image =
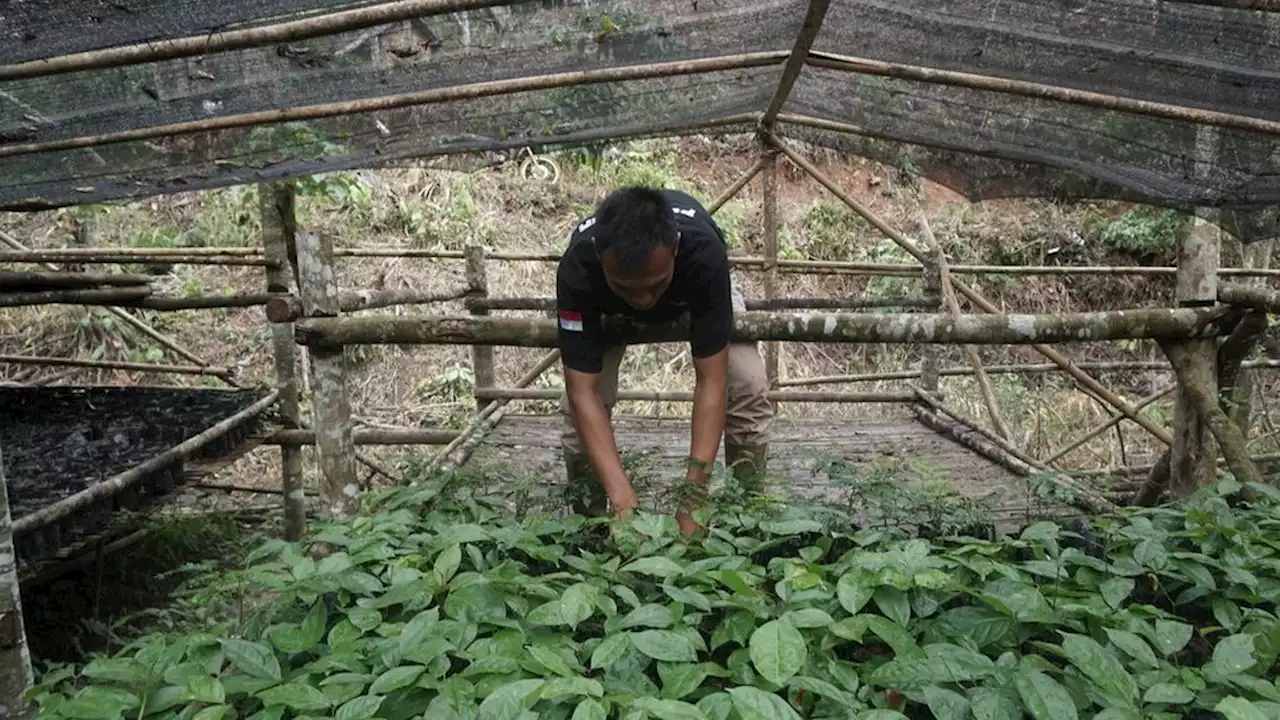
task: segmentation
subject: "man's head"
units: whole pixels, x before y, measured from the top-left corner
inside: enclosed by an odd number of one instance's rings
[[[673,278],[680,234],[672,210],[659,190],[641,187],[629,187],[615,191],[601,202],[595,213],[594,239],[606,280],[612,290],[634,308],[641,310],[651,308],[668,288]]]

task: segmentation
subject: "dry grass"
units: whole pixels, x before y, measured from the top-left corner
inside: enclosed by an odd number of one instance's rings
[[[338,246],[461,249],[474,242],[509,251],[561,251],[572,226],[605,192],[622,183],[641,182],[678,186],[709,201],[752,163],[750,138],[722,137],[634,143],[608,151],[598,167],[560,155],[557,183],[523,177],[516,165],[470,171],[456,161],[433,163],[431,167],[351,173],[309,181],[298,203],[301,227],[331,233]],[[815,161],[850,193],[912,235],[922,206],[953,263],[1037,263],[1111,209],[1037,201],[1001,201],[972,205],[939,186],[912,181],[871,163],[814,152]],[[0,227],[37,248],[70,245],[77,216],[93,216],[101,245],[244,246],[259,243],[256,190],[239,188],[84,210],[0,216]],[[474,407],[468,347],[354,347],[351,397],[357,421],[372,427],[463,427]],[[784,162],[781,182],[783,256],[904,263],[908,256],[833,200],[818,184]],[[180,362],[99,310],[61,307],[13,311],[0,315],[0,349],[8,353]],[[1072,388],[1061,376],[993,376],[1004,416],[1019,445],[1040,456],[1110,416],[1108,409]],[[271,382],[270,337],[260,309],[146,314],[147,321],[210,364],[234,366],[247,383]],[[968,278],[1000,306],[1016,311],[1047,313],[1113,307],[1169,304],[1169,282],[1112,278],[1014,278],[995,276]],[[784,378],[919,368],[920,347],[785,345],[780,368]],[[464,281],[462,261],[366,258],[339,261],[343,288],[406,287],[424,290],[452,287]],[[620,385],[624,388],[692,389],[693,373],[686,349],[678,344],[631,348],[625,357]],[[262,291],[264,283],[260,269],[184,265],[157,280],[165,294]],[[915,294],[921,286],[915,278],[862,278],[783,275],[779,292],[786,295]],[[1125,424],[1122,449],[1113,432],[1063,459],[1067,466],[1096,467],[1151,461],[1154,445],[1143,432]],[[555,289],[553,264],[493,262],[488,269],[492,295],[550,297]],[[718,215],[737,254],[761,254],[759,183],[752,183]],[[31,370],[8,367],[8,379],[67,383],[190,384],[208,380],[96,371]],[[782,417],[823,415],[857,421],[903,410],[867,405],[785,404]],[[1068,348],[1075,359],[1155,359],[1159,352],[1147,343]],[[495,351],[500,384],[509,385],[544,353],[540,350],[502,348]],[[985,421],[985,411],[972,378],[944,379],[942,390],[952,404]],[[261,451],[236,465],[234,482],[274,484],[276,453]],[[1133,402],[1167,381],[1165,373],[1128,374],[1102,379]],[[686,404],[631,402],[620,405],[619,413],[680,417],[689,412]],[[981,348],[986,363],[1045,362],[1030,348]],[[458,304],[388,310],[403,315],[464,312]],[[1125,261],[1097,245],[1086,248],[1092,262]],[[515,403],[525,412],[553,412],[555,402]],[[945,348],[943,365],[966,364],[961,348]],[[742,278],[747,296],[760,294],[758,278],[747,272]],[[852,390],[900,390],[896,383],[864,383]],[[408,450],[368,450],[390,463]],[[559,386],[559,373],[552,369],[535,386]],[[1166,403],[1152,406],[1151,413],[1169,413]]]

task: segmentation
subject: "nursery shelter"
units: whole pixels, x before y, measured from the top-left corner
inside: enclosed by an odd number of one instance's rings
[[[152,330],[128,310],[264,306],[278,356],[276,388],[155,394],[138,387],[122,406],[205,404],[197,422],[111,475],[55,494],[13,516],[12,534],[24,559],[60,561],[101,543],[111,510],[139,506],[267,441],[282,446],[286,535],[303,533],[299,446],[314,443],[319,453],[324,508],[348,513],[366,482],[358,466],[394,475],[355,450],[360,443],[442,444],[437,463],[456,468],[486,436],[518,435],[520,418],[504,416],[507,403],[556,393],[527,387],[556,361],[552,320],[500,316],[501,311],[547,309],[549,298],[490,298],[484,281],[487,262],[554,262],[556,258],[483,248],[403,255],[467,263],[466,286],[442,293],[339,289],[332,263],[375,253],[352,238],[330,238],[296,227],[290,180],[327,171],[401,165],[444,154],[551,150],[626,138],[705,133],[755,133],[760,160],[710,205],[713,210],[758,177],[763,187],[765,245],[760,256],[734,257],[736,266],[763,274],[765,292],[736,323],[735,338],[764,341],[777,401],[894,403],[917,422],[1015,475],[1044,475],[1095,511],[1130,500],[1070,475],[1056,462],[1072,448],[1036,458],[1012,444],[975,351],[968,367],[940,368],[935,352],[891,394],[783,389],[859,378],[780,379],[776,360],[780,342],[1030,345],[1083,390],[1114,408],[1113,422],[1071,440],[1078,447],[1123,422],[1137,423],[1170,449],[1145,475],[1138,501],[1188,492],[1213,480],[1220,453],[1237,479],[1261,480],[1239,409],[1249,372],[1268,363],[1245,363],[1280,302],[1269,261],[1280,218],[1280,3],[1275,0],[647,0],[424,0],[16,1],[0,7],[0,210],[31,211],[246,184],[262,187],[262,248],[29,250],[18,238],[4,237],[1,304],[103,304],[190,364],[149,368],[235,380]],[[1001,197],[1110,198],[1173,208],[1197,216],[1174,267],[952,266],[926,227],[894,228],[821,173],[800,150],[804,142],[914,169],[974,201]],[[478,413],[467,431],[352,429],[344,348],[367,343],[473,345]],[[776,202],[778,163],[791,163],[812,176],[917,261],[902,265],[778,259]],[[982,273],[1166,274],[1177,277],[1177,306],[1049,316],[1006,313],[959,278]],[[1157,341],[1170,359],[1180,410],[1168,428],[1102,385],[1059,344],[1125,339]],[[64,270],[124,262],[246,264],[266,269],[263,294],[182,298],[154,294],[146,277]],[[921,290],[911,297],[785,298],[773,291],[779,273],[881,274],[919,279]],[[550,352],[513,387],[495,387],[492,346],[546,347]],[[971,373],[983,390],[988,419],[967,418],[937,393],[938,376]],[[300,427],[297,346],[306,346],[314,377],[314,429]],[[368,310],[457,300],[468,313],[389,316]],[[1242,267],[1218,267],[1225,235],[1244,245]],[[106,389],[78,387],[79,399],[32,399],[68,408]],[[677,340],[681,328],[669,328],[638,341]],[[55,358],[9,358],[6,362],[69,363]],[[663,397],[664,390],[632,390],[631,395]]]

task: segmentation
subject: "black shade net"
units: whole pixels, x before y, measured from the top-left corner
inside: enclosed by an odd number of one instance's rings
[[[764,111],[781,75],[781,64],[523,92],[348,115],[8,156],[3,148],[291,108],[362,100],[546,74],[791,50],[809,4],[803,0],[547,0],[423,18],[312,39],[198,57],[0,83],[0,209],[36,209],[262,181],[324,171],[394,164],[437,153],[570,145],[622,136],[672,134],[729,120],[728,129],[751,129],[743,114]],[[783,124],[782,133],[904,164],[977,200],[994,197],[1114,198],[1186,209],[1207,205],[1223,209],[1223,225],[1247,241],[1276,235],[1280,190],[1280,146],[1273,136],[999,93],[806,67],[783,112],[858,126],[861,136]],[[1150,0],[834,0],[814,47],[815,51],[1027,81],[1280,121],[1280,14]],[[20,43],[0,42],[0,63],[264,22],[269,17],[313,15],[372,3],[281,0],[63,2],[18,0],[0,6],[0,39],[21,38]]]

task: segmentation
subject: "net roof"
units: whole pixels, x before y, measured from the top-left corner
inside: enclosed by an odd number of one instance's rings
[[[0,5],[0,209],[38,209],[277,179],[333,170],[396,164],[441,153],[571,145],[623,137],[714,130],[751,131],[772,100],[809,13],[822,20],[806,62],[781,108],[777,133],[906,166],[975,200],[997,197],[1113,198],[1180,208],[1219,207],[1225,228],[1250,241],[1280,234],[1280,12],[1157,0],[833,0],[823,15],[804,0],[548,0],[510,4],[440,0],[365,2],[322,0],[14,0]],[[331,22],[334,13],[382,13],[330,33],[310,33],[110,66],[41,75],[43,59],[139,44],[155,48],[174,38],[221,38],[218,33]],[[1067,100],[1078,90],[1165,105],[1164,117]]]

